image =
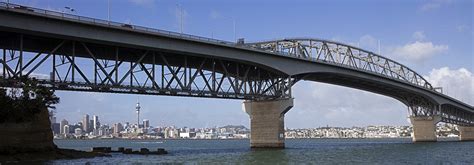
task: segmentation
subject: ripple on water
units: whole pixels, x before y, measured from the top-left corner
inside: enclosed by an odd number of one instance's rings
[[[169,163],[202,164],[279,164],[311,163],[318,164],[472,164],[474,161],[474,155],[472,151],[474,147],[474,142],[453,142],[421,143],[413,144],[410,139],[291,139],[286,141],[287,148],[282,150],[255,150],[249,149],[249,140],[166,140],[162,141],[150,140],[114,140],[56,140],[55,142],[59,147],[85,150],[89,150],[93,146],[109,146],[114,148],[121,147],[125,147],[137,149],[144,147],[152,149],[155,148],[165,148],[171,154],[165,155],[126,155],[115,153],[110,157],[103,157],[88,159],[66,160],[61,160],[48,162],[50,164],[83,164],[88,162],[94,164],[130,164]]]

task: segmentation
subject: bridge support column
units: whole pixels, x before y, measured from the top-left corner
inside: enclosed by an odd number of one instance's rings
[[[460,138],[461,141],[474,141],[474,126],[459,126]]]
[[[288,99],[284,99],[268,101],[243,101],[243,109],[250,117],[250,128],[251,126],[250,144],[251,148],[284,148],[284,117],[285,113],[289,111],[293,106],[293,97]]]
[[[441,117],[439,116],[411,116],[410,119],[413,126],[413,142],[435,142],[437,141],[436,130],[436,124],[441,121]]]

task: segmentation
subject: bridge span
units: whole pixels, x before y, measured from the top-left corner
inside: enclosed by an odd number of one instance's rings
[[[5,87],[19,87],[18,79],[25,76],[38,78],[42,85],[59,90],[180,96],[234,99],[245,100],[242,107],[251,117],[251,147],[284,147],[284,115],[294,106],[290,88],[299,81],[314,81],[350,87],[391,97],[398,100],[407,106],[414,129],[413,141],[436,141],[435,129],[438,121],[460,125],[461,140],[474,140],[474,107],[441,93],[419,74],[400,63],[372,52],[338,42],[309,38],[292,38],[252,43],[239,42],[235,43],[190,35],[107,21],[11,4],[0,3],[0,41],[1,64],[0,86]]]

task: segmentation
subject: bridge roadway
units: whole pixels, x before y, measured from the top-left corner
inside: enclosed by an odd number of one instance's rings
[[[18,87],[17,79],[23,76],[36,77],[44,85],[61,90],[182,96],[237,99],[244,99],[243,108],[251,117],[251,147],[284,147],[284,114],[294,106],[291,91],[291,86],[302,80],[321,82],[354,88],[391,97],[398,100],[407,106],[414,129],[413,141],[436,141],[435,128],[438,121],[460,125],[461,140],[474,140],[474,107],[436,91],[423,77],[407,67],[395,61],[365,50],[337,42],[307,38],[293,38],[254,43],[236,43],[124,24],[10,4],[0,3],[0,46],[3,56],[0,62],[2,66],[1,85],[5,87]]]

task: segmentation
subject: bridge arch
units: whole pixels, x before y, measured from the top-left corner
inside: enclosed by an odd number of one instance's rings
[[[366,50],[338,42],[313,38],[287,38],[281,39],[250,43],[246,44],[247,46],[266,51],[313,61],[330,65],[334,65],[374,73],[395,79],[397,79],[432,90],[434,90],[431,84],[421,75],[406,66],[388,58]]]

